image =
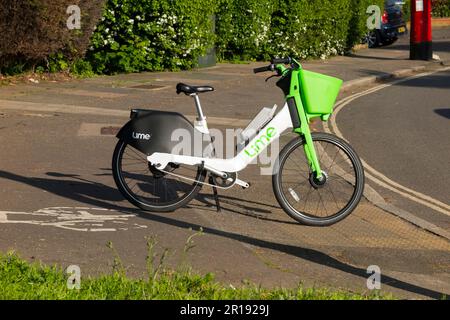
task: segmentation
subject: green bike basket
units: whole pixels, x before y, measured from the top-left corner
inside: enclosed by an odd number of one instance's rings
[[[302,69],[299,72],[299,79],[302,98],[306,113],[311,114],[318,114],[323,115],[332,113],[334,105],[343,81],[340,79],[317,73],[308,71]]]

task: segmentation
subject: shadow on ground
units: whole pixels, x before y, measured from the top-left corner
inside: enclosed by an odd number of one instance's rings
[[[408,80],[409,81],[404,81],[393,84],[395,86],[401,86],[422,88],[430,88],[447,90],[450,89],[450,75],[449,71],[443,71],[439,72],[426,76]],[[372,76],[381,76],[389,78],[393,78],[394,76],[393,74],[377,70],[365,69],[359,69],[358,72],[363,75]]]
[[[440,109],[435,109],[434,112],[439,115],[448,119],[450,119],[450,108],[442,108]]]
[[[435,52],[441,51],[442,52],[449,52],[450,50],[450,41],[433,41],[432,47]],[[391,50],[402,50],[409,51],[410,47],[409,43],[403,43],[395,44],[395,43],[389,46],[382,47],[382,49]]]
[[[371,55],[367,55],[353,54],[348,54],[349,57],[361,59],[375,60],[392,61],[407,61],[407,59],[399,58],[395,58],[378,56],[376,55],[376,50],[378,49],[370,49],[375,51],[371,52]],[[373,56],[372,54],[373,52]]]
[[[27,177],[0,170],[0,179],[4,179],[21,183],[44,190],[53,194],[90,205],[136,214],[145,219],[185,229],[199,230],[202,229],[204,233],[235,240],[244,243],[259,247],[278,251],[311,262],[329,267],[356,276],[367,279],[368,274],[366,269],[353,266],[340,261],[320,251],[308,248],[269,241],[259,239],[248,236],[202,226],[197,224],[181,221],[170,217],[170,214],[160,215],[153,213],[128,208],[115,203],[124,200],[117,190],[104,184],[82,178],[78,175],[55,173],[48,173],[48,177],[72,178],[74,179],[57,179],[47,178]],[[435,299],[442,299],[444,296],[448,298],[450,294],[439,292],[399,280],[389,276],[383,275],[383,283],[392,287],[396,288]],[[110,175],[106,173],[100,173],[99,176]],[[208,203],[204,198],[199,200]]]
[[[422,88],[430,88],[447,90],[450,89],[450,72],[449,71],[445,72],[439,72],[431,75],[418,78],[411,80],[398,83],[394,84],[397,86],[402,86]]]

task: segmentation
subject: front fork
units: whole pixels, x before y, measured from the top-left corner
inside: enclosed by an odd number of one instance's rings
[[[316,150],[314,147],[314,143],[311,134],[311,130],[309,129],[308,120],[306,119],[306,115],[302,108],[299,108],[299,114],[301,122],[300,123],[300,128],[295,129],[294,131],[302,136],[305,140],[305,144],[303,145],[303,149],[305,152],[306,158],[308,161],[309,166],[312,172],[316,173],[316,178],[318,179],[322,178],[322,171],[320,168],[319,158],[318,160]],[[302,103],[300,99],[300,101],[294,101],[297,103]]]
[[[289,105],[289,99],[294,99],[297,113],[300,121],[300,125],[294,125],[294,131],[303,137],[305,141],[304,150],[306,157],[308,161],[311,172],[315,173],[315,178],[319,180],[322,178],[322,172],[314,145],[308,121],[303,104],[301,99],[300,90],[300,85],[299,81],[298,70],[291,70],[292,73],[290,74],[291,80],[290,82],[289,95],[286,97]],[[277,65],[276,67],[280,74],[287,76],[288,69],[281,65]],[[290,109],[291,117],[296,117],[296,115],[292,113]]]
[[[308,122],[303,106],[302,102],[298,94],[292,98],[296,99],[295,100],[300,120],[300,127],[293,130],[303,137],[305,141],[303,148],[310,167],[311,171],[315,173],[317,179],[321,179],[322,175],[322,172],[315,148]]]

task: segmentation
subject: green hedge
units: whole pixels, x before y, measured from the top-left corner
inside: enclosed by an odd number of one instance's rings
[[[0,74],[14,74],[37,68],[40,63],[51,71],[58,71],[69,66],[66,60],[75,61],[85,56],[86,49],[88,48],[93,30],[102,14],[103,0],[92,0],[88,1],[78,0],[36,0],[30,1],[0,0]],[[69,16],[66,9],[71,5],[79,5],[81,12],[81,29],[69,30],[66,23]]]
[[[435,17],[450,17],[450,0],[432,0],[432,16]],[[403,11],[405,16],[409,22],[410,18],[410,10],[411,0],[404,0],[405,4],[403,7]]]
[[[304,0],[298,1],[292,0],[288,0],[280,3],[279,9],[275,12],[271,35],[271,47],[268,55],[293,56],[303,59],[310,57],[324,57],[344,53],[348,31],[348,25],[351,15],[351,11],[349,7],[349,1],[317,0]]]
[[[207,49],[213,45],[214,37],[211,31],[213,22],[210,18],[214,11],[214,0],[107,0],[103,17],[92,39],[92,44],[87,56],[93,67],[94,71],[98,73],[135,72],[146,70],[154,71],[167,69],[176,70],[190,68],[194,66],[198,57],[205,53]]]
[[[313,57],[320,57],[324,58],[332,55],[341,54],[359,42],[366,31],[367,7],[372,4],[378,4],[382,9],[384,0],[280,0],[276,1],[264,0],[222,0],[217,13],[217,51],[220,59],[231,60],[241,59],[248,60],[265,60],[272,56],[283,56],[290,55],[303,59]]]
[[[195,65],[199,56],[203,55],[215,43],[219,60],[266,60],[274,56],[293,56],[301,59],[312,58],[325,58],[333,55],[342,54],[359,42],[366,31],[367,7],[372,4],[377,4],[383,9],[384,0],[191,0],[122,0],[107,0],[104,16],[97,29],[92,40],[92,47],[87,56],[95,72],[100,73],[170,70],[188,69]],[[211,17],[214,13],[216,18],[215,25],[215,36],[211,31]]]
[[[216,46],[219,59],[233,59],[246,60],[263,58],[269,43],[272,15],[276,6],[276,1],[260,0],[220,0],[216,14],[216,29],[217,39]]]
[[[219,60],[266,60],[274,56],[292,56],[300,59],[313,58],[324,58],[332,55],[341,54],[359,42],[366,31],[367,7],[373,3],[383,7],[384,0],[213,0],[104,0],[105,4],[103,15],[91,39],[90,47],[84,60],[74,60],[67,56],[64,51],[52,50],[43,60],[40,70],[46,68],[50,71],[69,69],[74,72],[85,73],[111,74],[118,72],[132,72],[188,69],[195,66],[199,57],[205,54],[215,43]],[[216,17],[215,25],[216,33],[211,32],[213,25],[212,15]],[[50,0],[32,0],[37,3]],[[65,15],[64,10],[58,10],[59,14]]]
[[[450,17],[450,0],[433,0],[432,3],[432,15],[435,17]]]
[[[384,0],[350,0],[349,5],[352,11],[352,15],[349,21],[347,38],[346,45],[347,50],[356,44],[360,43],[362,37],[367,31],[367,19],[370,15],[366,13],[368,7],[371,5],[378,5],[383,13],[384,5]]]

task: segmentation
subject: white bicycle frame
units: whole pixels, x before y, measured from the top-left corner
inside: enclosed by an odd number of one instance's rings
[[[251,162],[286,130],[293,127],[293,126],[287,102],[283,107],[270,122],[265,125],[260,131],[234,158],[228,159],[189,156],[166,153],[154,153],[147,157],[148,161],[157,168],[164,170],[169,163],[184,164],[194,166],[201,166],[217,175],[225,177],[225,172],[238,172],[246,168]],[[195,100],[196,106],[199,117],[195,123],[195,129],[205,134],[209,133],[206,120],[203,114],[198,96],[197,94],[192,94]]]

